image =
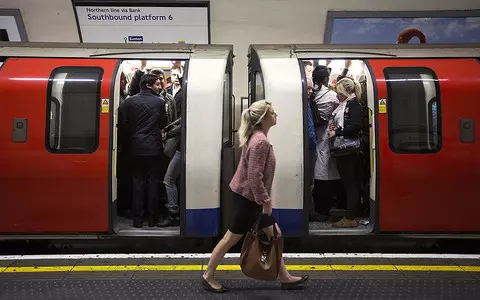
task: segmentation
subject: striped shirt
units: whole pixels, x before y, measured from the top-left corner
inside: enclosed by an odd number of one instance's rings
[[[255,130],[247,143],[243,148],[239,164],[234,176],[230,184],[232,191],[260,205],[266,200],[271,199],[271,191],[275,168],[275,158],[272,146],[269,142],[265,134],[260,130]]]

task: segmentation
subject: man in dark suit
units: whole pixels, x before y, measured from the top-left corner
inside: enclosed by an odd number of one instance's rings
[[[150,227],[155,226],[159,213],[159,206],[163,176],[162,171],[166,163],[163,151],[162,136],[162,130],[166,125],[165,101],[159,94],[162,89],[164,77],[151,74],[144,74],[140,80],[140,93],[128,98],[120,107],[121,118],[120,123],[129,139],[129,145],[133,169],[133,207],[134,227],[141,228],[143,225],[142,219],[145,205],[146,206],[148,215],[148,223]]]

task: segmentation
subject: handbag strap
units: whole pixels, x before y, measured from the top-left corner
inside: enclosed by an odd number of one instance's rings
[[[263,212],[260,212],[252,228],[253,233],[256,235],[259,230],[259,227],[261,219],[263,215]],[[276,223],[272,213],[271,217],[273,221],[273,238],[276,239],[278,238],[279,234],[275,223]]]

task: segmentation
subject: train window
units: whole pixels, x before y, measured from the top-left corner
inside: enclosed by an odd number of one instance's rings
[[[439,151],[441,147],[440,93],[439,82],[433,70],[421,67],[392,67],[384,70],[387,87],[387,100],[389,136],[389,142],[391,150],[396,153],[434,153]]]
[[[231,97],[231,79],[229,71],[225,73],[224,77],[223,104],[223,118],[222,141],[223,143],[227,143],[231,141],[231,118],[232,114]]]
[[[100,92],[101,80],[103,73],[103,69],[96,67],[61,67],[54,70],[50,77],[48,86],[47,99],[46,146],[49,151],[55,153],[90,153],[95,151],[98,146],[99,134]]]
[[[258,71],[256,72],[255,73],[255,97],[254,102],[256,101],[263,100],[265,99],[264,82],[262,73]]]

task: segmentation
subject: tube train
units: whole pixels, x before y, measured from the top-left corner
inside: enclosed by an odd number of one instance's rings
[[[228,184],[233,175],[240,152],[236,136],[241,111],[251,102],[265,98],[271,100],[279,116],[278,124],[270,132],[269,136],[277,156],[277,169],[273,186],[274,214],[285,236],[300,237],[325,234],[440,233],[456,234],[480,232],[480,224],[476,222],[480,209],[480,199],[475,184],[480,177],[480,131],[475,128],[480,120],[480,102],[476,96],[480,80],[479,45],[445,46],[420,45],[356,46],[306,45],[252,45],[249,50],[248,101],[239,101],[232,94],[233,47],[226,45],[128,45],[112,44],[0,43],[0,204],[0,238],[23,239],[26,234],[39,238],[54,236],[74,237],[79,234],[97,236],[147,236],[216,237],[224,232],[231,200]],[[180,182],[181,226],[172,228],[137,229],[124,225],[116,215],[117,112],[119,104],[120,74],[126,60],[182,60],[185,66],[184,77],[186,100],[183,106],[182,162],[183,168]],[[319,63],[340,64],[347,59],[353,61],[351,77],[363,80],[370,119],[370,217],[359,228],[339,230],[309,224],[307,205],[310,195],[305,166],[307,157],[307,88],[303,60]]]

